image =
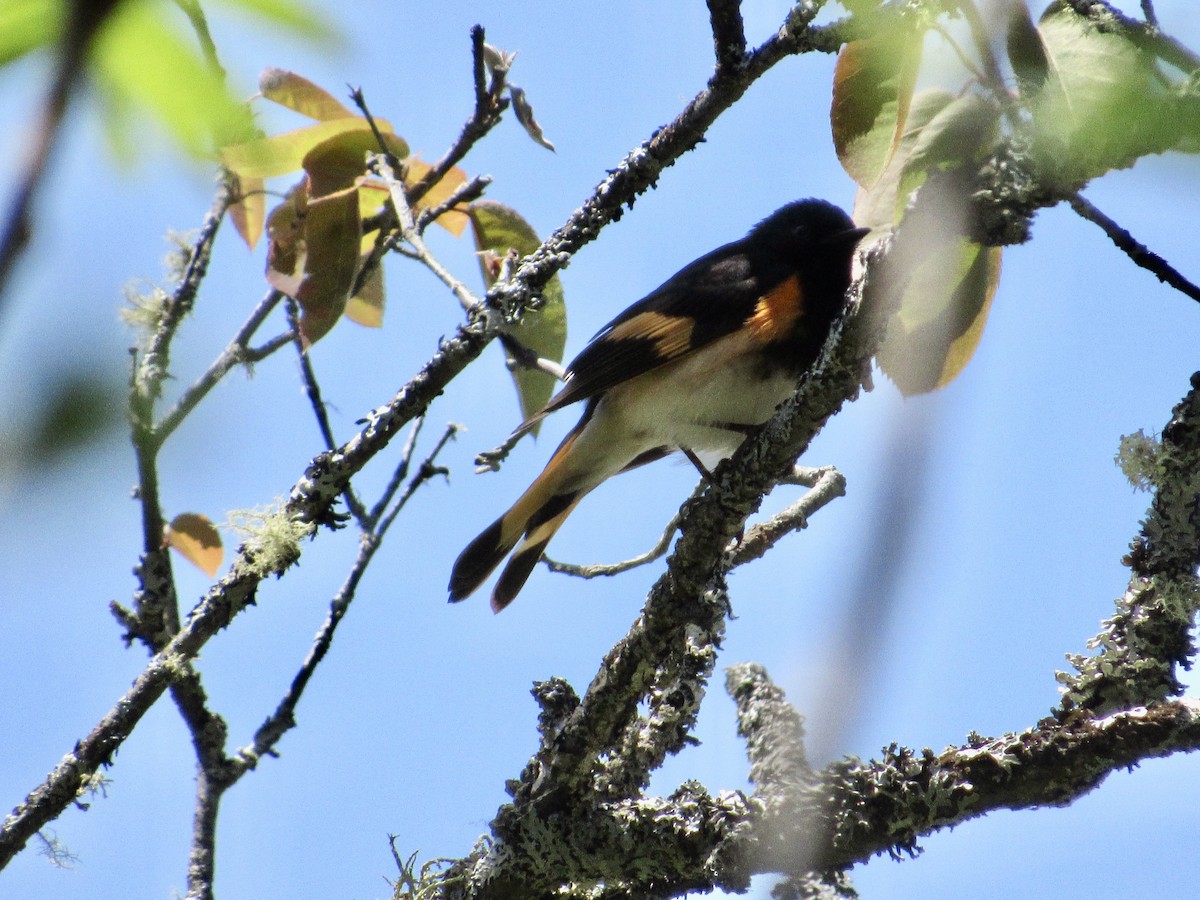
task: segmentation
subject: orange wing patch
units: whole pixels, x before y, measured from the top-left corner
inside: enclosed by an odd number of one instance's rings
[[[803,291],[798,277],[791,276],[763,295],[759,300],[754,311],[746,321],[746,328],[756,341],[765,344],[784,339],[793,329],[803,310]]]
[[[671,316],[656,312],[642,312],[615,326],[603,339],[608,340],[636,339],[653,341],[656,354],[664,361],[677,357],[691,349],[692,334],[695,323],[692,318],[684,316]]]

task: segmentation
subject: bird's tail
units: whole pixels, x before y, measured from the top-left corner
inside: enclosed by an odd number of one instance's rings
[[[571,449],[582,429],[579,425],[563,441],[542,472],[509,510],[486,529],[465,548],[454,563],[449,585],[450,601],[455,602],[464,599],[477,589],[507,555],[512,554],[493,590],[491,605],[494,612],[499,612],[513,601],[527,580],[551,539],[581,499],[593,485],[569,488],[567,482],[573,480],[567,462]]]

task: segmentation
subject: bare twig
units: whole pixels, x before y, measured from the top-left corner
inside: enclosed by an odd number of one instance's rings
[[[373,164],[376,172],[389,188],[391,200],[398,218],[400,235],[415,251],[419,260],[447,285],[465,310],[470,310],[482,302],[472,292],[433,256],[416,225],[404,184],[396,175],[391,167],[382,155],[375,155]]]
[[[302,382],[327,450],[333,450],[337,444],[310,355],[306,352],[299,325],[300,314],[299,305],[293,298],[288,297],[286,304],[287,315],[290,326],[289,334],[296,351],[301,373]],[[347,482],[343,495],[347,508],[360,524],[364,522],[367,516],[366,509],[357,496],[351,484]]]
[[[273,288],[261,300],[228,344],[200,377],[179,398],[154,427],[152,437],[156,447],[160,447],[184,420],[189,413],[202,401],[229,371],[241,364],[260,361],[289,343],[294,339],[291,331],[276,336],[259,348],[251,349],[247,344],[285,295]]]
[[[761,557],[785,535],[807,527],[808,520],[814,513],[845,493],[845,477],[832,467],[815,470],[819,474],[807,493],[785,509],[766,521],[750,527],[733,550],[731,565],[736,567]]]
[[[236,778],[257,764],[259,759],[274,752],[274,748],[283,735],[295,725],[295,710],[313,674],[330,649],[337,627],[349,610],[362,577],[391,525],[417,488],[439,471],[433,463],[448,441],[458,431],[458,426],[450,424],[387,515],[379,518],[380,507],[376,505],[369,518],[370,526],[364,524],[358,554],[344,582],[331,602],[328,615],[288,690],[275,710],[256,731],[252,744],[237,751]],[[419,419],[415,422],[392,481],[398,484],[408,472],[415,448],[415,440],[423,421]]]
[[[1067,199],[1070,205],[1080,216],[1097,225],[1107,234],[1111,241],[1137,265],[1151,272],[1161,281],[1194,300],[1200,301],[1200,287],[1187,279],[1164,259],[1136,240],[1131,234],[1080,194],[1076,193]]]
[[[482,26],[476,25],[471,30],[472,54],[472,75],[475,98],[475,108],[455,142],[421,179],[408,190],[408,203],[415,204],[455,166],[463,159],[473,146],[497,125],[509,101],[502,96],[505,82],[505,72],[494,70],[489,83],[487,76],[487,67],[485,63],[485,34]]]
[[[545,555],[542,559],[550,571],[587,579],[603,576],[613,576],[654,561],[666,554],[677,531],[681,516],[677,513],[668,523],[655,545],[648,550],[626,560],[611,564],[575,564],[558,562]]]
[[[483,175],[474,177],[461,185],[439,204],[421,209],[415,220],[415,226],[419,232],[423,233],[427,226],[445,213],[462,204],[470,203],[482,196],[487,187],[491,184],[492,180],[490,176]]]

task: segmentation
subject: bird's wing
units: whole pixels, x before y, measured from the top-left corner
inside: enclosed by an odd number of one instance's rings
[[[790,325],[800,313],[801,298],[796,273],[784,265],[772,265],[751,257],[739,241],[702,256],[607,324],[568,366],[566,386],[521,427],[523,431],[545,415],[573,403],[589,399],[621,383],[693,352],[744,327],[753,326],[764,343],[774,337],[773,331]],[[782,302],[770,303],[773,295]]]

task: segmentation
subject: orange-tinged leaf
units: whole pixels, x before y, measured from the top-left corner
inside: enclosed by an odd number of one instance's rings
[[[320,122],[294,130],[222,148],[218,154],[221,162],[241,177],[252,178],[271,178],[301,169],[306,155],[324,141],[346,132],[371,132],[365,120],[360,117],[348,117]],[[384,119],[375,121],[383,133],[391,133],[391,126]],[[396,154],[402,156],[408,153]]]
[[[360,129],[339,133],[322,141],[311,148],[302,158],[302,166],[309,178],[308,190],[311,197],[318,197],[354,186],[356,180],[366,174],[366,153],[380,153],[379,142],[372,131]],[[400,157],[407,155],[408,147],[402,138],[384,131],[382,137],[390,152]]]
[[[215,577],[220,568],[223,558],[223,549],[219,531],[205,515],[193,513],[183,513],[175,517],[164,529],[164,543],[173,548],[210,578]]]
[[[234,176],[237,180],[237,189],[240,199],[229,207],[228,212],[236,230],[246,243],[250,250],[254,249],[263,232],[266,215],[266,200],[263,181],[257,178],[241,178]]]
[[[835,71],[834,89],[830,115],[835,149],[844,169],[860,185],[866,187],[874,183],[884,171],[902,136],[921,58],[923,31],[900,29],[893,32],[847,43],[839,55]]]
[[[468,180],[466,174],[460,167],[453,167],[423,196],[418,204],[418,208],[431,208],[443,202]],[[470,221],[464,208],[453,208],[434,221],[457,237],[461,236]],[[408,185],[418,183],[433,167],[415,157],[405,161],[405,180]]]
[[[272,67],[264,70],[259,77],[259,90],[264,97],[287,108],[316,120],[323,121],[356,116],[356,114],[323,88],[292,71]]]

